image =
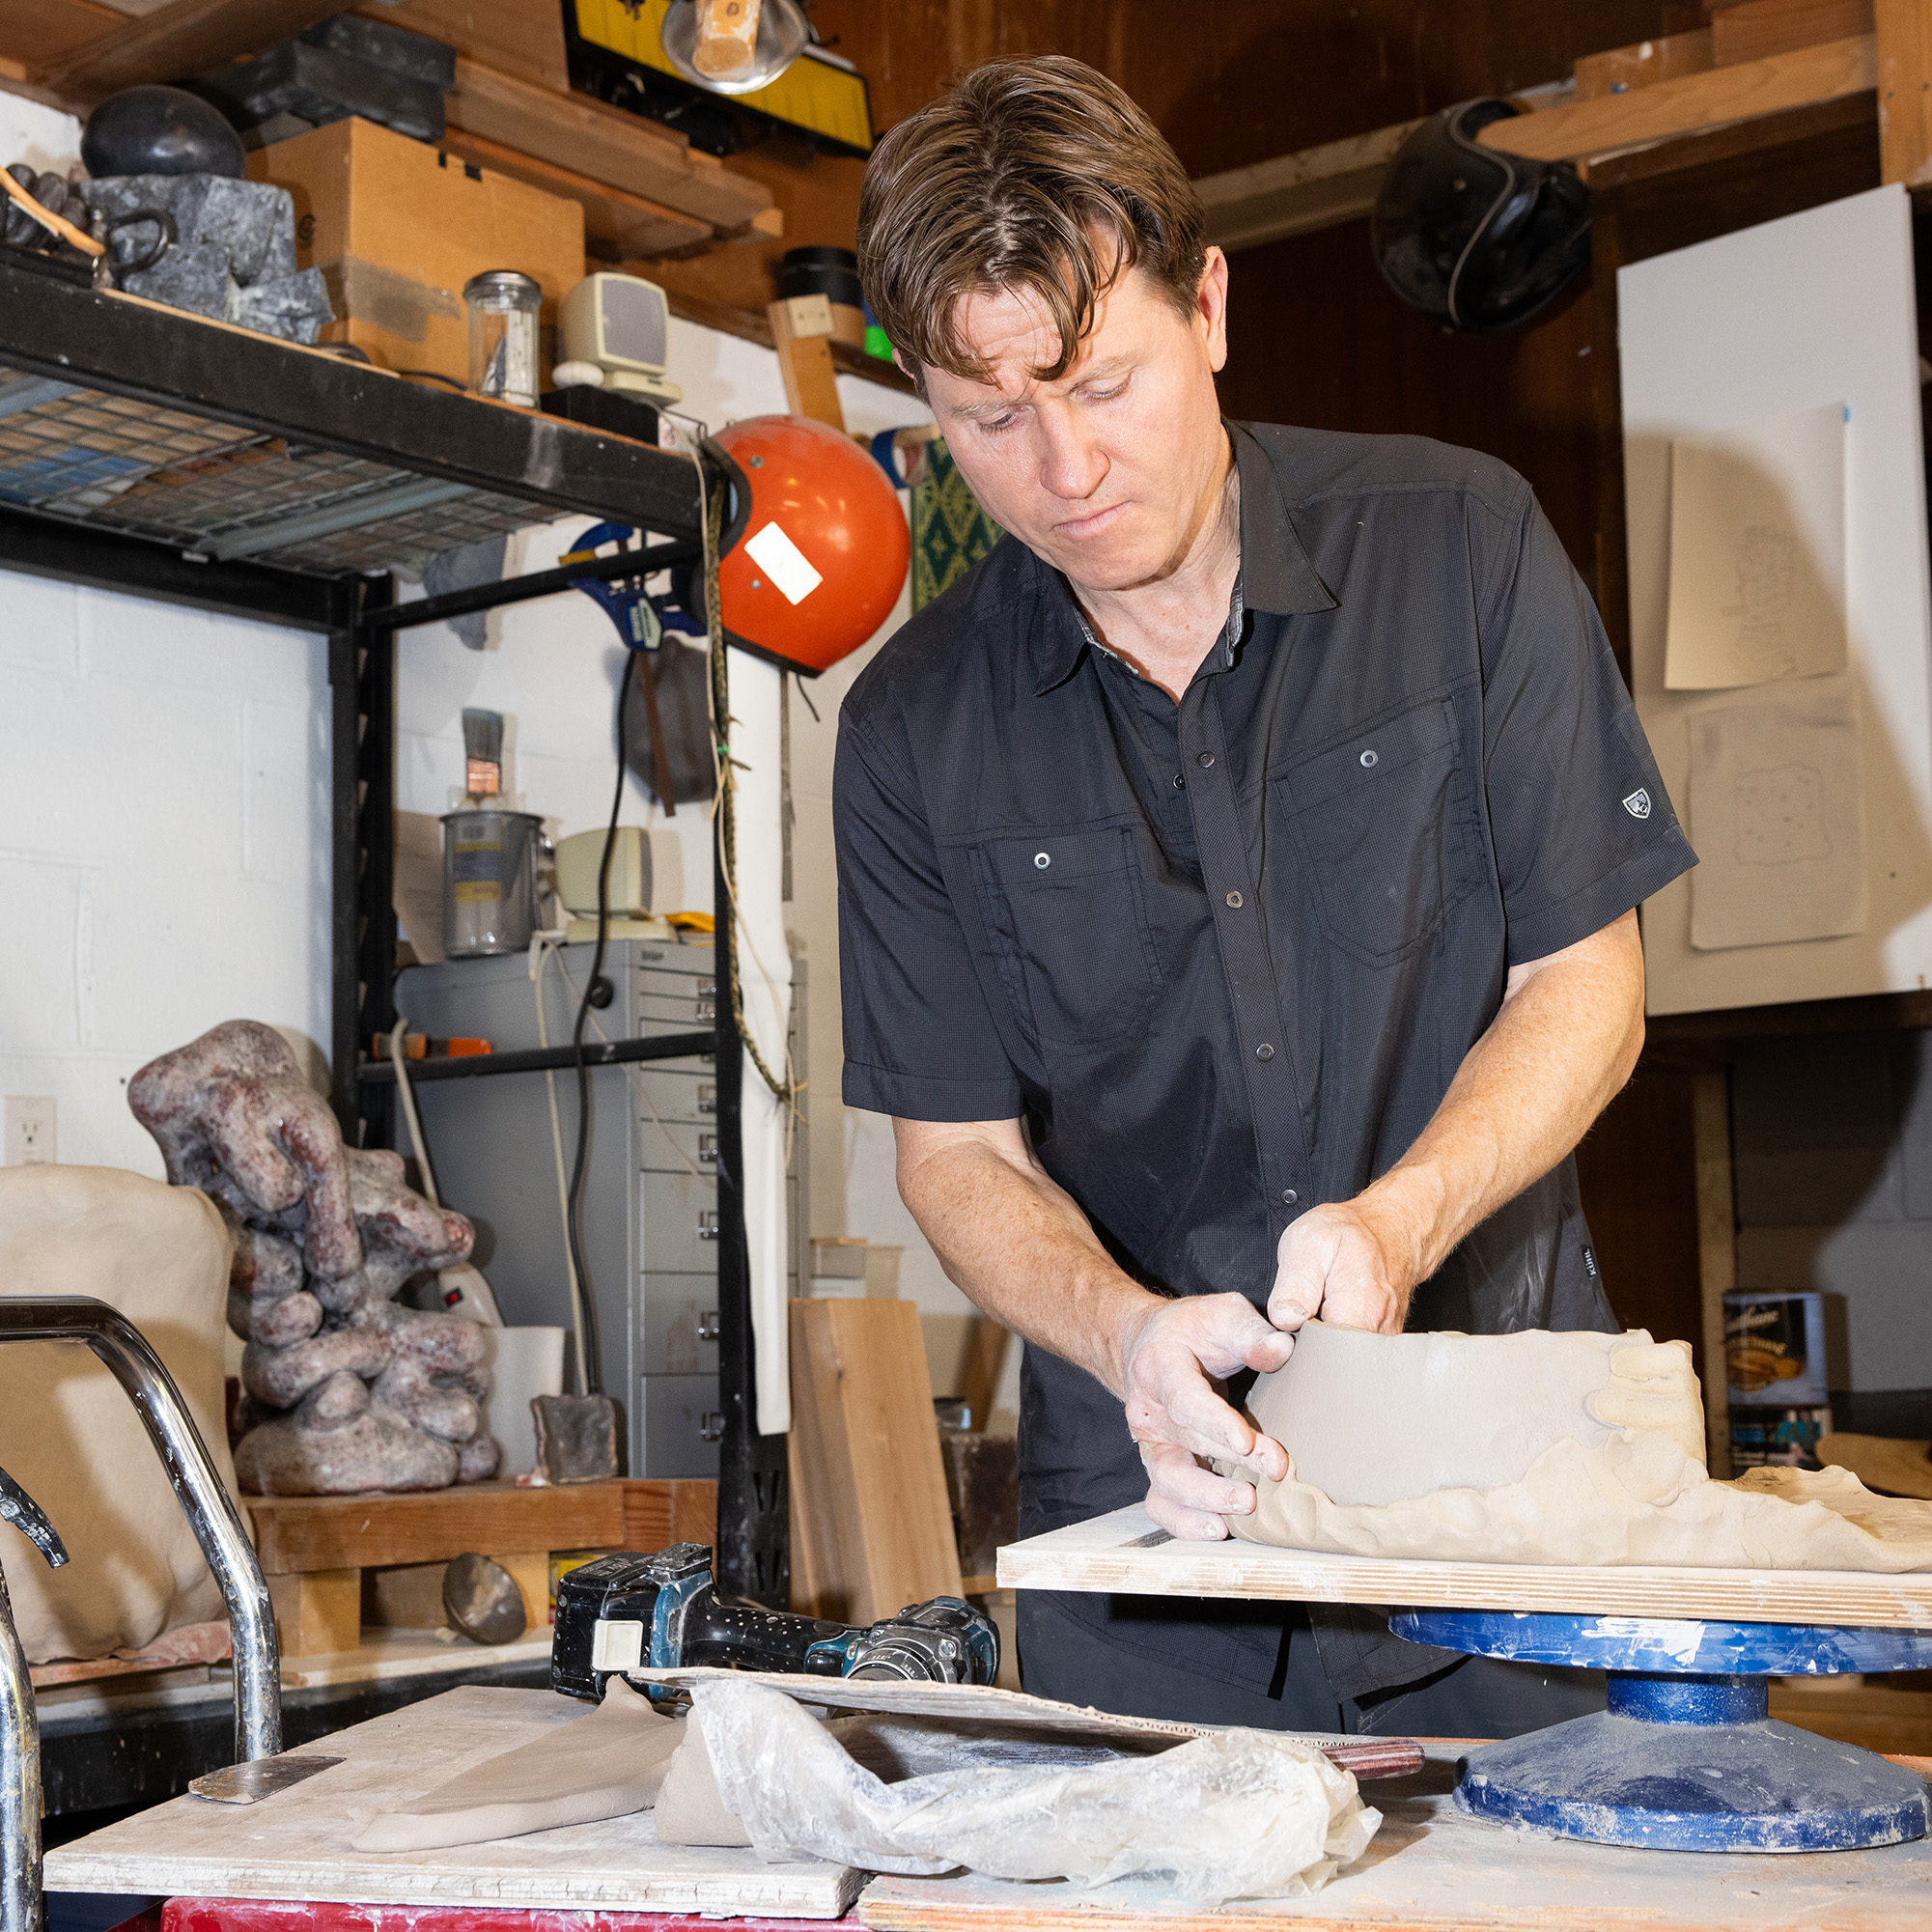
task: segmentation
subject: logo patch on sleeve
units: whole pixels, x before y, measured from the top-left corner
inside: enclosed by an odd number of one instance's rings
[[[1646,820],[1651,815],[1652,803],[1647,789],[1639,788],[1620,800],[1624,808],[1634,819]]]

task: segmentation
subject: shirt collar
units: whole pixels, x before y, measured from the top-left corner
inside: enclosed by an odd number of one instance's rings
[[[1334,608],[1338,602],[1318,576],[1288,513],[1276,470],[1259,442],[1242,425],[1227,423],[1241,483],[1241,563],[1219,649],[1223,665],[1230,664],[1248,608],[1288,616]],[[1041,562],[1039,569],[1052,579],[1048,598],[1052,619],[1031,639],[1038,679],[1034,695],[1042,695],[1065,682],[1088,648],[1101,649],[1063,576]]]

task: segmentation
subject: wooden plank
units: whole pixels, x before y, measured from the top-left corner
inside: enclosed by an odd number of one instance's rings
[[[24,70],[39,68],[60,54],[126,25],[126,16],[95,0],[36,0],[36,5],[0,6],[0,57],[20,65]]]
[[[1573,1568],[1357,1557],[1287,1550],[1232,1540],[1207,1544],[1175,1540],[1156,1528],[1142,1506],[1135,1505],[1003,1548],[996,1572],[1001,1587],[1480,1609],[1582,1614],[1932,1629],[1932,1573],[1881,1574],[1614,1566]]]
[[[1713,14],[1710,28],[1715,64],[1720,67],[1737,65],[1798,49],[1874,32],[1873,0],[1743,0],[1743,4],[1725,7]]]
[[[455,47],[459,54],[519,75],[562,95],[570,90],[561,6],[519,0],[374,0],[355,9],[362,16],[422,34]]]
[[[854,1918],[873,1932],[1921,1932],[1932,1877],[1932,1839],[1870,1852],[1704,1856],[1586,1843],[1502,1830],[1459,1811],[1452,1801],[1457,1747],[1431,1743],[1425,1770],[1409,1779],[1374,1783],[1361,1793],[1384,1816],[1368,1851],[1310,1897],[1236,1902],[1215,1911],[1190,1904],[1159,1874],[1120,1880],[1095,1890],[1060,1881],[1020,1883],[965,1872],[938,1879],[877,1876],[861,1895]]]
[[[289,1573],[268,1569],[266,1578],[271,1597],[282,1657],[294,1659],[354,1650],[359,1643],[361,1613],[361,1572],[355,1568],[333,1568]]]
[[[1694,131],[1859,92],[1876,85],[1876,54],[1873,37],[1863,36],[1680,78],[1607,98],[1586,100],[1493,124],[1477,137],[1482,144],[1512,154],[1552,160],[1576,159],[1687,134]]]
[[[62,1847],[45,1863],[48,1890],[406,1905],[519,1907],[836,1918],[859,1890],[860,1876],[841,1865],[812,1861],[767,1865],[754,1852],[659,1846],[649,1812],[483,1844],[391,1856],[356,1853],[350,1842],[369,1814],[400,1806],[474,1766],[584,1715],[588,1708],[546,1692],[462,1687],[329,1735],[322,1750],[345,1760],[257,1806],[235,1806],[182,1796]]]
[[[830,308],[823,296],[809,296],[772,302],[767,309],[787,399],[787,412],[824,423],[843,434],[846,426],[836,384],[836,372],[830,356]]]
[[[647,1554],[682,1541],[714,1545],[716,1539],[717,1485],[714,1479],[628,1479],[624,1484],[623,1549]]]
[[[773,204],[773,194],[763,182],[730,172],[713,157],[693,152],[681,138],[639,118],[579,95],[560,95],[476,61],[459,57],[455,89],[444,98],[449,125],[725,228],[741,226]]]
[[[624,1527],[624,1485],[615,1481],[540,1488],[498,1483],[464,1485],[438,1492],[341,1497],[243,1498],[255,1528],[258,1554],[265,1571],[296,1572],[444,1561],[466,1552],[566,1550],[619,1547]]]
[[[1410,121],[1195,181],[1206,213],[1205,239],[1230,253],[1365,216],[1371,210],[1389,158],[1420,122]]]
[[[1720,1480],[1731,1475],[1730,1426],[1727,1392],[1723,1297],[1737,1286],[1737,1244],[1730,1129],[1729,1079],[1727,1069],[1701,1070],[1692,1075],[1694,1137],[1697,1202],[1704,1404],[1708,1470]]]
[[[279,43],[340,10],[339,0],[174,0],[174,4],[109,29],[56,57],[31,77],[81,102],[91,102],[130,85],[180,80],[238,55]]]
[[[969,1412],[968,1429],[985,1432],[1000,1388],[1008,1347],[1011,1340],[1010,1331],[989,1315],[981,1314],[976,1320],[972,1350],[960,1393]]]
[[[602,264],[685,250],[714,242],[717,232],[710,222],[611,185],[454,126],[447,130],[442,147],[459,157],[577,203],[583,208],[586,250]]]
[[[1711,29],[1703,28],[1648,40],[1579,58],[1574,68],[1575,97],[1578,101],[1603,98],[1707,70],[1715,64]]]
[[[961,1592],[961,1578],[916,1304],[904,1301],[844,1299],[790,1302],[794,1418],[790,1442],[795,1522],[803,1531],[793,1543],[794,1607],[864,1624],[890,1615],[908,1604]]]
[[[1867,90],[1696,132],[1641,148],[1624,150],[1578,163],[1594,195],[1610,190],[1726,164],[1750,164],[1755,156],[1770,165],[1775,149],[1798,149],[1864,126],[1876,137],[1876,92]],[[1620,448],[1620,423],[1610,423],[1612,449]],[[1627,637],[1622,652],[1627,659]]]
[[[1880,151],[1883,181],[1918,187],[1932,183],[1932,5],[1926,0],[1876,0]]]

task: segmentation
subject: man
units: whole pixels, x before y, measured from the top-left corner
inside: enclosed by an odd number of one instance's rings
[[[1308,1317],[1373,1330],[1610,1329],[1569,1153],[1634,1067],[1643,1023],[1636,905],[1692,864],[1588,599],[1522,480],[1488,458],[1421,441],[1223,425],[1213,381],[1224,359],[1228,268],[1174,154],[1125,94],[1078,62],[1054,57],[984,68],[886,135],[868,168],[857,238],[870,304],[924,390],[964,478],[1009,540],[892,639],[845,701],[836,780],[848,1103],[895,1117],[901,1191],[951,1278],[1022,1337],[1022,1534],[1139,1500],[1175,1536],[1217,1537],[1255,1501],[1251,1480],[1215,1474],[1208,1458],[1277,1478],[1285,1454],[1236,1412],[1246,1376],[1280,1366]],[[1368,1613],[1023,1592],[1020,1647],[1028,1689],[1117,1709],[1206,1721],[1504,1735],[1586,1709],[1591,1691],[1400,1642]]]

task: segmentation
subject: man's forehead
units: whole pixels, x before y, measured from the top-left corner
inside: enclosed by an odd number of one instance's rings
[[[1105,374],[1123,357],[1108,322],[1118,322],[1134,301],[1118,302],[1118,285],[1103,295],[1070,368],[1049,382],[1039,383],[1032,372],[1058,361],[1061,342],[1058,323],[1044,299],[1032,289],[976,291],[963,298],[953,321],[958,336],[982,363],[987,375],[980,378],[938,371],[946,391],[946,406],[954,413],[968,414],[1020,400],[1038,389],[1061,390]]]

